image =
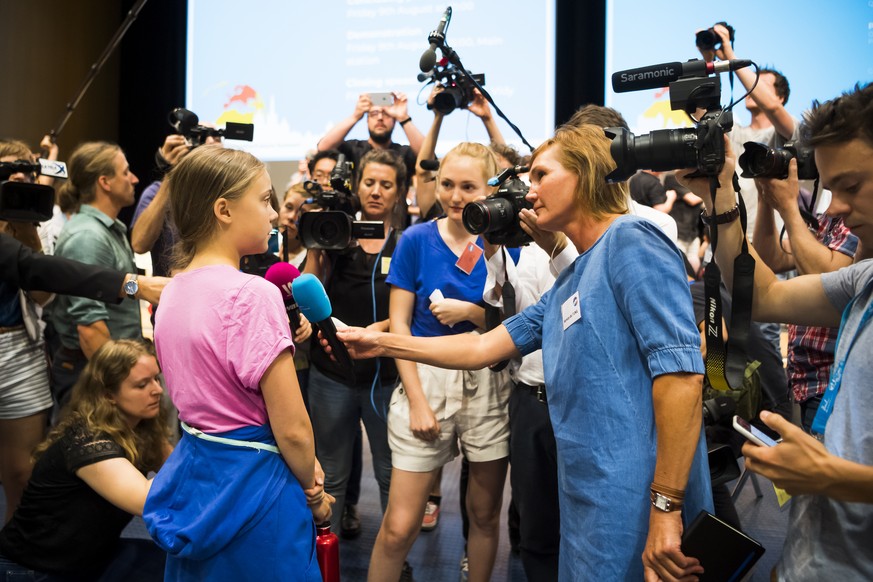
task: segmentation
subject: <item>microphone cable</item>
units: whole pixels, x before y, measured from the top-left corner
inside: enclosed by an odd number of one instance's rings
[[[389,241],[394,235],[394,228],[389,226],[389,231],[381,248],[374,261],[371,273],[371,288],[372,310],[374,324],[378,321],[377,316],[376,298],[375,281],[376,271],[380,263],[380,260]],[[387,406],[380,411],[375,402],[375,393],[377,386],[381,388],[381,356],[376,358],[376,368],[370,390],[370,399],[371,407],[379,418],[387,423],[387,417],[388,413]]]

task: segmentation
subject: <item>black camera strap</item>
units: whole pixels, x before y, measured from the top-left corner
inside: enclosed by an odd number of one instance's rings
[[[750,254],[746,235],[747,217],[745,205],[739,190],[738,177],[734,173],[732,181],[737,198],[743,235],[741,252],[734,261],[734,279],[728,344],[724,342],[722,334],[722,305],[720,288],[721,272],[714,259],[718,241],[718,225],[714,224],[709,228],[712,247],[713,259],[707,266],[704,273],[705,306],[706,376],[711,386],[722,392],[742,385],[746,362],[748,358],[746,350],[751,322],[751,311],[754,283],[755,260]],[[717,177],[712,177],[710,183],[711,196],[715,207],[714,201],[719,183]]]
[[[501,293],[503,304],[503,316],[501,320],[499,309],[490,305],[486,307],[485,313],[486,317],[486,327],[489,331],[496,328],[502,322],[516,314],[516,294],[513,286],[510,282],[508,276],[508,270],[506,261],[511,260],[506,251],[504,246],[501,246],[501,252],[503,256],[504,266],[504,282],[501,286]],[[510,360],[506,359],[499,362],[489,367],[492,372],[499,372],[506,368]]]

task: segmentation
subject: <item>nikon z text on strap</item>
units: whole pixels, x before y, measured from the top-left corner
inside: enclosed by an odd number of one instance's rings
[[[755,260],[748,251],[746,210],[739,188],[737,175],[735,173],[732,180],[734,190],[737,194],[739,213],[743,235],[741,253],[735,258],[729,337],[727,347],[722,336],[722,305],[720,289],[721,272],[715,261],[718,238],[718,225],[713,221],[710,231],[713,259],[707,266],[704,273],[705,306],[706,375],[711,387],[723,391],[741,387],[748,357],[746,351],[750,328],[754,281]],[[719,185],[717,177],[712,177],[710,183],[713,212],[715,208],[716,191]]]

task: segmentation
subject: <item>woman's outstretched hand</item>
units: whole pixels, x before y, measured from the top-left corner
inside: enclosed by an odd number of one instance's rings
[[[364,359],[382,356],[383,354],[378,342],[379,338],[385,334],[359,327],[348,327],[336,330],[338,339],[344,343],[350,355],[354,359]],[[319,341],[326,353],[330,354],[332,359],[335,359],[326,339],[321,331],[318,332]]]

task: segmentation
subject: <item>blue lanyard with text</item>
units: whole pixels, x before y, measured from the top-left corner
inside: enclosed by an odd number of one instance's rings
[[[813,433],[819,435],[824,435],[826,426],[833,409],[834,402],[841,385],[843,372],[850,352],[855,342],[865,327],[873,317],[873,301],[870,301],[860,320],[857,328],[840,360],[835,362],[827,389],[823,396],[811,428]],[[838,350],[847,319],[857,299],[862,296],[867,296],[865,292],[870,289],[869,283],[863,291],[854,297],[844,310],[835,348],[835,355]]]

